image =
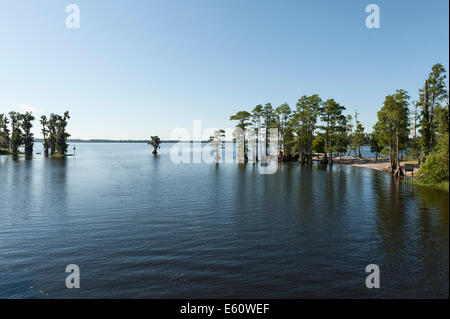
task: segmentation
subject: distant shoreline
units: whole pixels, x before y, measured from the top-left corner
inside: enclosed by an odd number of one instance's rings
[[[87,140],[79,139],[68,139],[67,142],[70,143],[147,143],[150,141],[148,140],[118,140],[98,139],[91,139]],[[162,140],[161,143],[170,143],[187,142],[194,143],[192,142],[209,143],[209,141],[192,141],[172,140]],[[35,142],[43,142],[43,139],[37,138],[36,137]]]

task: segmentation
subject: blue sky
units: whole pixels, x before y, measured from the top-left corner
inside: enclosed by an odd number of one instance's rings
[[[369,130],[376,121],[376,112],[381,106],[385,96],[400,88],[407,90],[413,99],[417,99],[417,90],[423,83],[433,64],[440,62],[449,70],[448,0],[414,1],[398,0],[292,1],[222,0],[160,1],[138,0],[131,1],[75,0],[0,0],[0,113],[30,109],[37,115],[70,111],[72,117],[68,128],[73,138],[143,139],[155,134],[167,139],[173,127],[191,128],[193,119],[202,120],[202,127],[232,127],[229,116],[242,109],[251,110],[255,105],[270,102],[275,106],[287,101],[293,108],[300,95],[318,93],[323,99],[334,98],[352,113],[357,109],[361,120]],[[367,29],[365,7],[371,3],[379,4],[381,12],[381,29]],[[65,7],[71,3],[79,4],[81,29],[67,29]]]

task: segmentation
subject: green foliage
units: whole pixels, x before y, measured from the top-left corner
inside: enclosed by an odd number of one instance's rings
[[[49,128],[48,127],[49,123],[46,116],[44,115],[42,115],[40,121],[42,127],[41,131],[43,135],[43,139],[44,153],[45,157],[47,157],[49,153],[49,150],[50,144],[48,136],[50,132]]]
[[[249,112],[245,111],[239,111],[234,115],[230,117],[230,120],[234,120],[238,121],[238,124],[235,126],[243,130],[245,130],[251,123],[247,121],[249,121],[251,117],[251,115]]]
[[[449,134],[449,110],[448,106],[446,107],[439,107],[437,110],[437,114],[436,119],[438,123],[437,127],[438,137],[442,137]]]
[[[350,141],[351,146],[353,151],[354,151],[355,157],[357,154],[360,158],[361,156],[361,146],[363,146],[365,141],[364,127],[363,126],[358,119],[359,112],[355,111],[355,117],[354,115],[355,123],[355,130],[352,135]]]
[[[12,154],[9,149],[4,148],[0,148],[0,155],[12,155]]]
[[[400,150],[405,148],[407,144],[409,132],[409,101],[408,103],[409,97],[406,91],[402,90],[397,90],[394,94],[386,96],[383,107],[378,113],[378,121],[374,127],[375,134],[379,143],[384,146],[389,148],[389,153],[391,161],[391,169],[396,170],[396,174],[400,175],[404,174],[399,165],[399,154]]]
[[[55,145],[57,153],[64,155],[67,153],[68,146],[67,141],[67,140],[70,136],[71,135],[66,132],[67,120],[71,118],[70,117],[68,111],[66,111],[63,116],[57,116],[58,121],[56,122],[56,126]]]
[[[377,133],[375,132],[370,135],[370,148],[371,152],[376,154],[376,159],[378,159],[378,155],[382,152],[384,147],[383,146],[380,142],[379,138],[377,137]]]
[[[356,128],[355,130],[352,141],[352,146],[356,149],[358,150],[358,156],[361,157],[361,148],[365,143],[364,144],[365,140],[364,130],[365,130],[362,124],[358,121],[357,122]]]
[[[258,130],[260,129],[261,123],[261,118],[263,113],[263,109],[262,105],[258,105],[252,110],[251,117],[252,121],[255,131],[257,134],[258,136]]]
[[[385,156],[390,155],[391,155],[391,150],[388,146],[384,146],[380,153],[380,154]]]
[[[421,103],[417,101],[413,103],[414,107],[412,110],[411,114],[412,132],[412,138],[410,138],[407,152],[407,156],[417,161],[419,161],[421,153],[420,144],[420,143],[419,139],[417,135],[418,131],[418,127],[420,119],[420,114],[419,110],[421,106],[420,104]]]
[[[146,144],[153,146],[154,150],[153,149],[153,154],[157,155],[157,151],[160,147],[161,141],[159,137],[157,136],[151,136],[151,140]]]
[[[346,118],[342,113],[346,108],[342,106],[333,99],[329,99],[324,103],[320,113],[320,118],[325,124],[319,127],[324,131],[325,141],[325,152],[330,153],[330,160],[332,157],[332,152],[336,151],[338,152],[345,151],[343,148],[347,142],[343,135],[346,131],[347,127]]]
[[[420,92],[420,104],[422,105],[420,129],[421,136],[418,143],[423,154],[423,160],[425,161],[418,172],[418,176],[417,183],[425,184],[440,185],[447,183],[447,189],[448,191],[449,171],[449,123],[448,94],[446,82],[446,69],[439,63],[434,65],[424,87]],[[442,105],[444,101],[447,101],[447,106]]]
[[[14,156],[18,154],[18,149],[22,143],[23,139],[22,132],[20,128],[21,124],[21,122],[20,124],[21,118],[20,113],[14,112],[10,112],[9,114],[11,122],[11,133],[10,146],[11,152]]]
[[[437,149],[434,153],[428,156],[425,163],[421,167],[417,174],[419,176],[419,180],[424,183],[441,183],[445,181],[449,181],[449,134],[444,134],[439,137]]]
[[[430,160],[422,169],[423,175],[431,181],[441,180],[449,177],[445,173],[448,169],[448,150],[441,145],[446,138],[448,143],[449,120],[448,107],[448,98],[445,69],[441,64],[436,64],[429,75],[424,87],[420,92],[419,101],[415,102],[411,113],[409,107],[409,97],[406,91],[401,89],[386,97],[382,107],[377,114],[378,120],[373,129],[373,133],[367,134],[363,125],[358,120],[358,113],[355,111],[354,122],[352,116],[343,114],[345,107],[340,105],[333,99],[329,99],[324,102],[317,94],[309,96],[305,95],[300,98],[293,113],[287,103],[282,104],[274,109],[270,103],[263,105],[258,105],[253,109],[251,114],[245,111],[240,111],[229,119],[238,121],[237,127],[242,129],[241,133],[235,135],[236,139],[244,139],[245,146],[245,131],[248,126],[253,125],[252,131],[256,133],[256,144],[261,135],[259,131],[264,128],[278,127],[279,148],[283,150],[282,159],[293,159],[297,157],[301,163],[311,163],[313,153],[324,153],[328,156],[345,153],[350,145],[355,154],[361,155],[361,146],[369,144],[372,152],[378,154],[389,155],[392,170],[398,176],[404,175],[400,165],[400,153],[407,149],[407,157],[417,159],[423,153],[433,156]],[[268,133],[265,137],[265,150],[268,145]],[[439,166],[438,163],[446,160],[447,164]],[[409,124],[413,123],[412,132]],[[443,105],[447,100],[447,106]]]
[[[419,161],[421,153],[420,151],[420,147],[417,145],[419,144],[412,139],[411,139],[409,147],[406,154],[408,158],[410,158],[416,161]]]
[[[419,179],[415,179],[409,182],[414,185],[426,187],[435,189],[443,191],[449,192],[449,181],[445,181],[440,183],[428,183],[423,181]]]
[[[419,131],[421,136],[420,137],[419,144],[424,156],[425,157],[432,152],[432,138],[433,136],[431,120],[430,106],[428,100],[428,81],[426,81],[421,98],[422,107],[421,116],[420,127]]]
[[[288,121],[291,113],[291,111],[290,107],[288,103],[284,103],[275,109],[275,113],[278,119],[278,121],[281,125],[281,126],[285,125]]]
[[[69,155],[57,153],[53,153],[55,154],[51,154],[50,157],[51,158],[64,158]]]
[[[438,63],[433,65],[431,73],[430,73],[427,81],[428,85],[428,93],[430,98],[430,102],[433,109],[438,106],[442,106],[441,103],[444,102],[447,96],[446,83],[447,74],[446,76],[446,70],[442,64]]]
[[[21,114],[20,116],[21,122],[21,126],[23,130],[23,142],[25,146],[25,154],[28,159],[32,159],[34,140],[34,135],[35,134],[31,133],[31,128],[33,127],[32,122],[35,118],[34,117],[31,113],[27,112],[25,114]]]
[[[439,121],[438,119],[440,110],[444,101],[448,98],[448,94],[446,82],[447,75],[446,74],[446,69],[439,63],[433,66],[428,78],[425,82],[424,88],[419,91],[420,97],[420,103],[422,106],[420,126],[421,125],[420,134],[421,132],[420,145],[425,159],[428,154],[432,153],[437,144],[437,140],[436,133],[438,129]]]
[[[0,147],[5,149],[9,149],[10,144],[9,146],[10,141],[9,132],[8,126],[9,122],[8,118],[3,114],[0,114]]]
[[[244,161],[248,161],[247,150],[246,140],[245,135],[245,129],[252,124],[249,121],[252,115],[249,112],[245,111],[239,111],[234,115],[230,117],[230,120],[234,120],[239,122],[236,126],[239,129],[234,132],[234,134],[236,139],[238,140],[242,140],[243,142],[243,154]],[[262,115],[263,116],[265,116],[264,110],[263,108]]]
[[[291,119],[287,121],[286,127],[284,132],[283,143],[284,147],[283,158],[285,160],[291,160],[295,157],[296,153],[296,149],[294,131],[295,131],[292,118]]]
[[[49,134],[49,138],[48,142],[50,147],[50,151],[53,155],[56,151],[56,139],[57,133],[56,135],[57,124],[59,120],[60,116],[52,113],[51,112],[50,117],[47,125],[48,127]]]
[[[437,153],[433,153],[426,161],[422,166],[419,172],[420,180],[426,183],[439,183],[448,180],[449,176],[448,171],[448,165],[442,165],[442,161],[448,160],[448,155],[447,158],[443,154]]]
[[[283,103],[283,104],[277,107],[274,111],[279,138],[278,142],[278,146],[282,153],[281,152],[281,157],[282,159],[286,159],[287,148],[286,145],[286,133],[290,118],[291,112],[292,112],[290,107],[288,103]]]
[[[317,94],[309,96],[302,96],[298,101],[296,105],[297,107],[293,115],[293,125],[295,126],[296,136],[295,144],[298,150],[299,158],[299,162],[303,163],[307,162],[311,165],[312,161],[312,145],[318,117],[320,115],[322,102],[319,96]]]
[[[314,139],[313,144],[313,151],[316,155],[318,153],[322,154],[325,153],[325,140],[322,136],[318,136]]]
[[[25,154],[27,158],[32,159],[34,140],[34,135],[31,131],[35,118],[30,111],[23,114],[13,111],[9,113],[10,122],[2,113],[0,116],[0,146],[3,150],[2,153],[5,154],[9,153],[13,155],[21,154]],[[59,153],[62,157],[66,154],[68,146],[67,139],[70,135],[66,131],[67,121],[69,118],[69,112],[65,112],[63,116],[51,114],[48,121],[46,116],[42,116],[40,121],[42,126],[42,131],[44,139],[44,150],[45,156],[48,156],[48,149],[51,148],[51,154]],[[23,145],[25,149],[24,153],[19,152],[19,147]],[[11,134],[8,128],[9,122],[11,129]]]
[[[264,137],[265,135],[264,151],[267,156],[268,154],[269,143],[270,133],[270,129],[273,128],[277,127],[277,124],[273,107],[272,107],[271,103],[266,103],[263,108],[262,111],[262,116],[264,120],[263,128],[264,127],[265,128],[265,132]]]

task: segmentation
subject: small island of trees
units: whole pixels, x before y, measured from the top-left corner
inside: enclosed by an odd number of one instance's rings
[[[153,148],[152,154],[154,155],[157,155],[157,151],[160,147],[161,141],[159,137],[157,136],[151,136],[151,140],[146,144],[153,146],[154,150]]]
[[[35,118],[30,111],[23,114],[12,111],[8,115],[0,114],[0,154],[7,155],[13,155],[16,159],[19,153],[19,147],[24,146],[25,159],[33,159],[34,134],[30,132]],[[65,131],[70,118],[68,110],[63,115],[50,114],[49,118],[42,116],[40,122],[42,126],[44,153],[44,157],[66,157],[68,146],[67,139],[71,135]]]

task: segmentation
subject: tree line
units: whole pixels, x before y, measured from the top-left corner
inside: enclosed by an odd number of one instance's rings
[[[443,65],[439,63],[434,65],[425,82],[423,88],[419,89],[417,101],[409,102],[410,98],[405,90],[397,90],[394,94],[387,96],[381,109],[378,113],[378,121],[374,127],[374,133],[371,142],[372,149],[385,152],[389,154],[391,170],[395,176],[403,176],[404,173],[400,165],[399,152],[406,151],[408,157],[417,161],[421,167],[419,171],[419,177],[428,183],[439,183],[449,180],[449,149],[448,145],[449,131],[449,97],[446,71]]]
[[[283,161],[296,160],[302,164],[311,165],[315,154],[322,154],[321,162],[332,166],[334,157],[352,153],[356,157],[361,157],[361,146],[369,145],[377,160],[380,153],[389,156],[392,175],[399,177],[405,175],[400,164],[403,156],[417,160],[421,165],[420,176],[430,182],[448,181],[449,159],[448,139],[449,135],[449,97],[446,71],[441,63],[434,65],[423,86],[418,93],[418,100],[411,103],[407,91],[400,89],[387,96],[377,115],[378,120],[370,134],[366,133],[363,125],[358,119],[358,111],[353,116],[344,114],[346,108],[334,99],[323,100],[318,94],[301,96],[293,109],[287,102],[275,108],[271,103],[256,106],[250,111],[242,110],[231,116],[230,120],[238,122],[236,126],[243,134],[245,162],[248,161],[248,137],[256,136],[256,150],[252,160],[259,162],[258,154],[268,155],[271,140],[270,129],[276,127],[278,158]],[[213,144],[215,140],[220,140],[220,131],[210,138]]]
[[[268,156],[271,142],[275,138],[269,134],[271,129],[275,128],[277,145],[279,159],[283,161],[297,160],[303,164],[311,165],[315,154],[324,154],[320,162],[332,165],[334,156],[347,154],[361,157],[361,147],[367,144],[370,139],[358,117],[359,113],[355,112],[354,116],[344,114],[346,108],[334,99],[322,100],[318,94],[302,96],[296,104],[295,109],[291,109],[290,105],[286,103],[274,108],[271,103],[256,106],[251,112],[241,110],[229,118],[238,122],[237,127],[251,136],[255,136],[257,145],[253,160],[259,162],[258,153]],[[244,157],[248,161],[248,141],[244,133]]]
[[[27,160],[32,158],[34,142],[34,134],[30,132],[35,118],[30,111],[23,114],[12,111],[8,115],[0,114],[0,148],[3,152],[17,156],[19,153],[19,147],[24,146],[24,153]],[[68,110],[62,116],[57,114],[50,114],[49,119],[46,115],[41,116],[40,121],[42,128],[44,152],[45,157],[52,156],[66,156],[68,148],[67,140],[70,135],[65,131],[70,118]]]

